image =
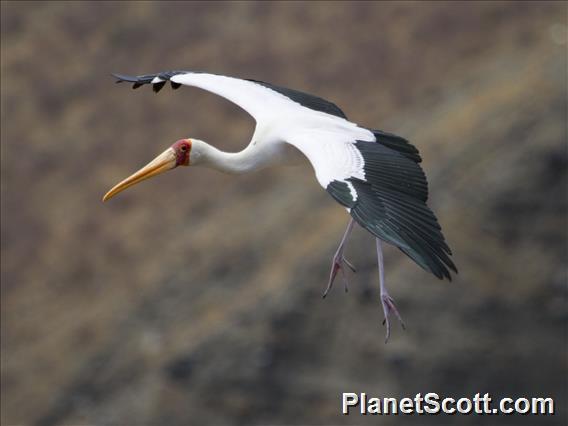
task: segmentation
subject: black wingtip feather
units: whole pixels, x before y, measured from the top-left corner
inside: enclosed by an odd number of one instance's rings
[[[156,74],[151,74],[136,76],[132,76],[115,73],[110,74],[117,79],[116,83],[120,83],[124,82],[133,83],[132,89],[136,89],[147,84],[152,84],[153,91],[157,93],[163,88],[167,81],[171,81],[170,82],[172,89],[177,89],[183,84],[172,82],[171,79],[173,76],[186,73],[185,71],[169,71]],[[156,83],[151,82],[157,77],[163,81]]]
[[[153,90],[156,94],[157,93],[165,86],[166,82],[167,81],[161,81],[163,82],[155,83],[153,85]]]
[[[120,74],[115,73],[111,73],[111,75],[117,79],[117,83],[120,82],[129,82],[133,83],[138,82],[139,78],[135,76],[131,76]]]

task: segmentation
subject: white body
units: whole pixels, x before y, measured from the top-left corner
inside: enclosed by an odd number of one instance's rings
[[[226,172],[241,173],[288,161],[294,156],[289,144],[305,155],[313,166],[318,181],[325,189],[332,180],[343,181],[350,176],[364,179],[362,155],[352,146],[355,141],[376,141],[373,133],[343,118],[307,108],[274,90],[250,81],[204,73],[190,73],[172,76],[171,82],[200,88],[216,94],[233,102],[249,113],[255,120],[257,125],[250,143],[244,150],[238,153],[224,153],[200,140],[194,140],[191,156],[193,165],[202,163]]]

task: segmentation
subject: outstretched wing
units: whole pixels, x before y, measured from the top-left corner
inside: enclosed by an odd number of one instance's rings
[[[416,148],[403,138],[377,130],[365,129],[347,120],[345,114],[334,104],[316,96],[254,80],[246,80],[205,73],[182,71],[169,71],[161,73],[138,76],[114,75],[120,82],[133,82],[133,89],[149,83],[157,93],[169,81],[173,89],[186,85],[203,89],[225,98],[239,106],[251,115],[259,125],[268,122],[278,122],[283,140],[299,149],[310,161],[320,184],[341,204],[345,206],[356,221],[375,236],[396,246],[420,265],[440,278],[451,278],[448,268],[457,272],[450,258],[451,252],[445,241],[436,218],[426,204],[428,193],[426,178],[419,164],[421,159]]]
[[[403,138],[378,131],[372,131],[375,140],[357,140],[358,132],[348,131],[339,132],[322,129],[290,132],[287,141],[305,154],[313,165],[319,182],[333,198],[346,207],[354,219],[363,227],[377,237],[396,246],[422,267],[438,277],[451,279],[449,269],[458,272],[450,257],[451,253],[435,216],[426,204],[428,193],[427,179],[419,164],[420,158],[417,150]]]
[[[117,74],[112,75],[117,78],[117,83],[124,82],[132,83],[134,89],[150,83],[155,92],[159,92],[169,80],[173,89],[177,89],[182,85],[200,88],[223,97],[239,106],[251,115],[258,122],[275,117],[280,118],[284,115],[295,115],[307,112],[317,113],[345,119],[345,114],[334,104],[321,98],[302,92],[285,88],[255,80],[247,80],[207,73],[184,71],[169,71],[160,73],[137,76],[132,76]]]

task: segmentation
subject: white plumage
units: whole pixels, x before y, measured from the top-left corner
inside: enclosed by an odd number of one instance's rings
[[[219,95],[234,103],[250,114],[256,122],[256,128],[250,143],[257,146],[257,150],[270,150],[267,145],[289,143],[303,153],[311,163],[321,186],[325,189],[332,180],[343,180],[353,176],[364,179],[363,158],[353,145],[356,140],[375,141],[375,137],[370,131],[342,118],[308,108],[276,91],[251,81],[229,77],[203,73],[189,73],[172,76],[171,82],[197,87]],[[258,168],[266,165],[259,163]]]

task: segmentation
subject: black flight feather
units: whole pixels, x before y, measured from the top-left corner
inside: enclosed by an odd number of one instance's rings
[[[377,143],[358,141],[354,144],[363,157],[365,179],[349,178],[344,181],[332,181],[326,189],[334,199],[349,209],[352,216],[361,226],[380,239],[396,246],[423,268],[431,272],[440,279],[446,278],[451,280],[450,270],[458,272],[450,257],[451,251],[445,240],[436,217],[426,204],[428,196],[428,187],[426,177],[418,162],[420,158],[417,149],[403,138],[379,131],[373,131],[377,136]]]
[[[163,88],[166,83],[166,81],[161,81],[163,82],[154,83],[153,86],[153,90],[156,94],[157,93]]]
[[[168,71],[164,72],[155,74],[150,74],[138,76],[131,76],[120,74],[113,73],[112,75],[117,79],[116,83],[126,82],[133,83],[133,89],[136,89],[141,86],[147,84],[151,84],[155,77],[157,77],[164,81],[152,84],[154,92],[159,92],[164,86],[166,82],[170,80],[173,76],[186,73],[185,71]],[[172,89],[177,89],[182,85],[179,83],[175,83],[170,81]]]
[[[399,136],[386,132],[379,130],[370,130],[376,138],[377,142],[387,147],[397,151],[405,155],[405,156],[418,163],[422,162],[418,149],[405,139]]]
[[[347,180],[353,184],[358,198],[351,209],[351,214],[358,223],[378,238],[396,246],[423,268],[431,272],[440,279],[445,278],[452,279],[448,268],[456,272],[458,271],[449,256],[451,252],[447,245],[434,215],[424,202],[402,193],[393,190],[380,187],[358,179],[351,178]]]
[[[336,105],[322,98],[296,90],[281,87],[268,83],[256,80],[249,79],[248,81],[253,82],[275,91],[287,97],[293,101],[303,106],[316,111],[322,112],[346,119],[347,118],[343,111]]]
[[[355,201],[352,194],[350,189],[347,183],[335,180],[329,183],[326,190],[334,199],[344,206],[349,208],[353,207]]]

